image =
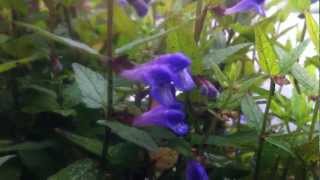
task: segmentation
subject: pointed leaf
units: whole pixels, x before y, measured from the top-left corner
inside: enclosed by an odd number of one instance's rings
[[[0,167],[9,160],[17,156],[15,155],[8,155],[0,157]]]
[[[306,93],[308,95],[317,95],[318,84],[317,80],[313,77],[311,77],[305,69],[300,65],[296,63],[295,63],[291,69],[291,72],[293,76],[297,79],[299,86],[300,84],[302,88]]]
[[[261,69],[270,75],[275,75],[279,73],[279,67],[278,58],[273,47],[271,40],[270,40],[262,29],[262,28],[258,26],[258,27],[255,28],[255,38],[256,50],[258,54],[259,60],[259,62]]]
[[[307,29],[310,37],[315,47],[318,54],[320,54],[320,47],[319,43],[320,45],[319,32],[320,32],[319,25],[312,16],[310,12],[305,12],[305,16],[307,25]]]
[[[97,50],[92,48],[85,44],[81,42],[76,41],[68,38],[59,36],[52,33],[48,31],[42,29],[36,26],[29,24],[21,22],[16,22],[17,25],[28,29],[38,33],[43,36],[51,40],[56,41],[70,47],[77,49],[99,57],[103,57],[103,55],[99,54]]]
[[[11,61],[1,64],[0,65],[0,73],[5,72],[16,67],[20,65],[27,64],[28,64],[36,60],[40,60],[41,58],[41,56],[39,55],[35,55],[25,58],[17,60]]]
[[[105,108],[105,107],[107,100],[107,82],[104,77],[100,74],[96,72],[95,72],[88,68],[76,63],[73,63],[72,66],[75,73],[75,78],[78,85],[80,89],[82,96],[82,100],[86,105],[87,107],[92,108]]]
[[[118,122],[107,122],[104,120],[99,120],[98,123],[104,126],[108,126],[112,131],[114,133],[118,135],[122,138],[146,149],[150,151],[156,151],[158,148],[157,144],[154,141],[149,134],[148,134],[144,131],[136,128],[127,126],[122,124]]]
[[[210,51],[204,58],[204,67],[205,69],[210,68],[213,63],[218,64],[223,63],[229,57],[236,53],[242,49],[247,47],[251,45],[251,43],[241,43],[243,44],[239,44],[220,49],[214,49],[210,50]]]
[[[84,159],[75,162],[72,164],[61,170],[52,176],[47,179],[50,180],[91,180],[98,179],[99,172],[98,169],[98,163],[90,159]]]
[[[263,115],[259,108],[252,97],[247,95],[247,96],[244,97],[241,102],[241,109],[244,114],[248,119],[248,125],[251,127],[255,128],[258,131],[256,132],[260,132],[262,124]]]
[[[60,129],[56,129],[56,132],[63,136],[64,137],[68,140],[79,146],[88,151],[98,156],[100,156],[102,151],[102,146],[103,146],[102,142],[98,141],[98,140],[81,136],[71,133],[67,131],[64,131]]]

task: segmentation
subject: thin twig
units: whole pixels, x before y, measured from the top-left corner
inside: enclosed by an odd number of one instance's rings
[[[268,120],[269,112],[271,104],[271,102],[275,92],[275,83],[271,77],[270,79],[270,88],[269,95],[266,107],[264,114],[262,127],[261,130],[258,141],[258,148],[256,154],[256,164],[254,172],[254,180],[259,180],[260,163],[262,155],[263,147],[265,139],[265,133]]]
[[[112,113],[113,95],[113,74],[111,65],[112,61],[113,53],[112,45],[113,25],[113,13],[114,9],[113,8],[114,4],[114,0],[107,0],[107,39],[106,43],[107,51],[107,57],[109,57],[105,60],[108,65],[107,68],[107,72],[106,74],[108,83],[107,84],[107,107],[105,107],[105,117],[106,121],[111,120]],[[110,129],[106,127],[105,130],[105,135],[101,159],[103,166],[104,168],[105,166],[105,160],[110,133]]]

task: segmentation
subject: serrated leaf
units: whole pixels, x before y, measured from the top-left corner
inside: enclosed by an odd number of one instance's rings
[[[289,72],[292,67],[297,61],[301,55],[302,54],[309,43],[309,41],[307,40],[301,43],[289,53],[288,53],[283,49],[279,47],[276,47],[275,49],[279,57],[280,61],[279,60],[279,65],[281,70],[282,71],[280,72],[285,74]]]
[[[295,78],[298,82],[299,85],[301,85],[303,91],[305,91],[307,95],[316,95],[318,91],[317,90],[319,85],[318,84],[317,80],[313,77],[311,77],[305,69],[300,65],[296,63],[292,66],[291,71],[291,73]]]
[[[85,159],[77,161],[63,169],[62,169],[58,172],[52,176],[47,179],[49,180],[93,180],[98,179],[99,172],[98,168],[98,164],[93,160],[89,159]]]
[[[80,89],[82,96],[82,101],[85,103],[87,107],[92,108],[98,109],[99,108],[105,108],[107,100],[107,82],[104,77],[100,74],[88,68],[76,63],[73,63],[72,66],[75,73],[75,78],[78,85]]]
[[[85,44],[81,42],[76,41],[68,38],[59,36],[52,33],[48,31],[42,29],[36,26],[29,24],[21,22],[16,22],[17,25],[28,29],[38,33],[43,36],[49,39],[63,44],[72,48],[74,48],[82,51],[96,56],[101,58],[104,56],[100,54],[99,54],[97,50],[92,48]]]
[[[218,64],[222,63],[223,62],[229,57],[236,53],[242,49],[250,46],[252,44],[250,43],[241,43],[243,44],[239,44],[232,46],[230,46],[226,48],[220,49],[211,49],[209,53],[204,57],[204,68],[206,69],[211,67],[213,63]]]
[[[241,109],[245,116],[247,117],[248,121],[248,125],[251,127],[255,128],[258,131],[256,132],[260,132],[262,124],[263,119],[263,115],[259,108],[252,97],[247,95],[241,101]]]
[[[259,62],[261,69],[270,75],[275,75],[279,73],[279,65],[278,58],[273,47],[271,40],[270,40],[262,29],[261,27],[257,26],[255,29],[255,40],[256,50],[258,54],[259,60]]]
[[[104,126],[108,126],[111,130],[111,131],[119,136],[124,139],[137,145],[146,149],[150,151],[156,151],[158,148],[157,144],[154,141],[149,134],[148,134],[144,131],[136,128],[127,126],[122,124],[118,122],[107,122],[104,120],[99,120],[98,123]]]
[[[307,25],[307,29],[310,37],[315,47],[318,54],[320,55],[320,46],[319,31],[320,33],[319,25],[312,16],[310,12],[304,12],[305,16]]]
[[[88,151],[98,156],[102,155],[101,154],[103,145],[102,142],[98,141],[98,140],[81,136],[71,133],[70,132],[61,130],[62,129],[57,129],[56,132],[57,132],[68,140],[79,146]]]

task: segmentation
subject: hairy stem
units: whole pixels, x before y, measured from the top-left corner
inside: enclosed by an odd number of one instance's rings
[[[268,120],[269,112],[271,104],[271,102],[275,92],[275,83],[271,77],[270,80],[270,86],[269,95],[266,107],[264,114],[262,127],[261,130],[258,141],[258,146],[256,154],[256,164],[254,172],[254,180],[258,180],[259,179],[260,165],[262,163],[260,163],[262,155],[263,147],[264,145],[266,128]]]
[[[106,74],[108,83],[107,84],[107,106],[105,109],[105,117],[106,121],[111,120],[112,113],[113,95],[113,74],[111,64],[112,64],[113,50],[112,44],[113,24],[113,13],[114,9],[113,8],[114,4],[114,0],[107,0],[107,41],[106,39],[107,57],[106,62],[108,66],[107,67],[107,72]],[[110,129],[106,127],[105,130],[105,136],[103,146],[102,154],[101,159],[102,157],[102,163],[105,164],[105,160],[110,133]]]

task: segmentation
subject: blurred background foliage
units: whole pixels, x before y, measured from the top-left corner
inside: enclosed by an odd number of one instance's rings
[[[259,139],[264,141],[261,158],[261,166],[260,179],[315,179],[320,177],[319,128],[319,80],[317,68],[320,69],[319,52],[319,15],[310,10],[311,2],[294,0],[283,1],[277,0],[266,1],[267,17],[263,17],[251,12],[228,16],[218,16],[211,7],[234,4],[234,0],[158,0],[152,1],[148,15],[143,18],[138,17],[130,6],[124,6],[116,1],[114,6],[113,37],[113,51],[116,58],[130,60],[135,63],[144,63],[156,55],[180,51],[184,53],[192,59],[192,74],[204,76],[218,87],[220,93],[218,97],[213,99],[201,95],[198,88],[187,94],[178,95],[179,99],[187,102],[187,113],[188,121],[192,128],[188,136],[182,138],[176,137],[166,129],[155,127],[137,129],[129,126],[127,121],[149,108],[149,98],[134,98],[147,90],[143,86],[129,82],[117,76],[114,77],[114,87],[113,122],[104,123],[104,110],[107,104],[105,95],[106,87],[106,56],[107,22],[106,1],[100,0],[0,0],[0,180],[35,179],[65,180],[74,179],[144,179],[145,177],[161,179],[184,179],[185,160],[191,157],[200,159],[206,166],[210,179],[251,179],[255,165],[255,153],[259,147]],[[100,161],[104,135],[104,126],[108,126],[113,133],[108,137],[107,166],[102,168]],[[284,29],[280,28],[292,13],[297,20],[305,22],[303,26],[294,25]],[[296,34],[290,34],[295,41],[279,41],[294,29],[298,30]],[[276,84],[275,91],[270,90],[268,86],[270,80]],[[262,125],[265,118],[270,120],[263,131]],[[270,102],[270,112],[264,113],[267,102]],[[286,86],[290,88],[286,92],[282,91]],[[240,121],[245,116],[245,122]],[[156,155],[150,152],[157,151]]]

